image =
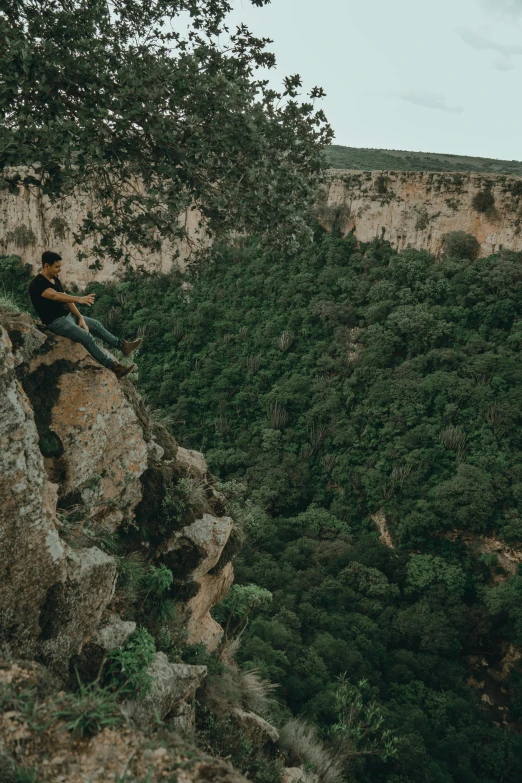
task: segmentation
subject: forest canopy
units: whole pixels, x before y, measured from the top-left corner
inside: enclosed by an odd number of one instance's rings
[[[522,270],[520,255],[509,253],[474,260],[448,255],[437,262],[428,252],[409,249],[397,254],[385,241],[360,246],[352,235],[342,239],[317,229],[312,244],[300,254],[264,249],[255,242],[216,248],[184,275],[130,272],[116,284],[91,284],[98,297],[93,311],[116,333],[145,336],[136,381],[154,413],[170,426],[183,445],[205,452],[245,541],[235,560],[236,588],[214,614],[228,629],[243,629],[238,661],[280,686],[269,718],[278,725],[292,714],[314,726],[325,742],[335,742],[340,681],[344,676],[364,704],[375,704],[396,745],[388,757],[362,750],[350,759],[345,775],[362,783],[516,783],[522,776],[522,667],[516,657],[505,659],[507,649],[522,644],[522,576],[487,545],[493,541],[506,550],[519,546],[522,535],[521,345],[522,341]],[[14,258],[2,260],[1,282],[24,306],[28,272]],[[479,688],[486,680],[501,694],[501,708]],[[187,661],[206,662],[195,650]],[[383,520],[390,538],[380,537]],[[504,678],[494,683],[488,671]]]

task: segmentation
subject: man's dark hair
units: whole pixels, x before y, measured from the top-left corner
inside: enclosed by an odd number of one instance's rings
[[[62,257],[57,253],[53,251],[46,251],[42,253],[42,268],[46,264],[52,265],[56,262],[62,260]]]

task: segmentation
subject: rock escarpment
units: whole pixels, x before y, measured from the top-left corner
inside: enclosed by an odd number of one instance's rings
[[[37,692],[42,679],[55,683],[50,705],[69,697],[57,689],[73,680],[76,669],[87,682],[93,682],[109,654],[122,649],[137,629],[137,622],[127,615],[134,599],[119,593],[122,563],[166,578],[170,604],[175,603],[186,643],[205,645],[210,652],[219,644],[223,629],[211,618],[210,609],[225,595],[233,579],[232,559],[239,540],[226,510],[226,499],[215,489],[203,455],[180,447],[164,426],[152,420],[145,404],[129,381],[119,383],[112,373],[97,365],[81,346],[44,331],[25,314],[0,311],[0,635],[0,688],[4,680],[8,693],[33,681]],[[169,737],[169,751],[151,746],[150,734],[161,722],[171,731],[191,732],[194,727],[194,694],[206,678],[207,666],[190,665],[157,651],[146,671],[151,689],[133,696],[122,706],[128,728],[102,731],[78,748],[67,732],[50,730],[37,736],[18,709],[12,710],[6,720],[0,719],[0,778],[4,764],[28,763],[28,752],[42,780],[118,780],[131,756],[133,770],[154,770],[153,781],[165,778],[164,771],[175,770],[179,780],[243,781],[242,777],[226,764],[189,750],[190,764],[185,763],[184,748]],[[138,601],[142,610],[148,593]],[[15,663],[21,659],[34,661],[30,664]],[[37,709],[45,712],[45,699]],[[33,698],[30,688],[23,698]]]
[[[5,189],[0,192],[0,246],[3,252],[20,255],[24,263],[32,264],[37,272],[38,261],[43,251],[52,248],[59,251],[64,261],[62,280],[74,282],[81,287],[93,280],[105,281],[125,271],[124,263],[107,259],[102,269],[89,269],[88,265],[78,259],[74,239],[88,213],[92,208],[92,198],[90,193],[78,193],[53,202],[28,188],[22,187],[15,193]],[[186,239],[178,241],[164,241],[160,250],[143,252],[134,247],[131,265],[136,268],[143,266],[149,271],[166,273],[174,266],[185,267],[187,260],[194,250],[208,246],[210,240],[200,225],[201,215],[197,209],[189,209],[178,217],[178,223],[186,231]],[[92,242],[86,241],[83,249],[88,252],[92,246]]]
[[[328,174],[325,192],[317,207],[318,217],[327,229],[335,225],[344,233],[353,231],[361,243],[383,237],[399,250],[409,246],[439,254],[444,233],[458,231],[473,234],[481,244],[483,256],[505,249],[522,252],[522,178],[510,175],[439,172],[369,171],[332,169]],[[89,209],[89,196],[64,198],[60,203],[51,203],[22,188],[17,195],[4,190],[0,195],[0,249],[5,253],[19,255],[24,263],[32,264],[36,273],[40,254],[51,247],[59,251],[64,259],[63,280],[83,287],[92,281],[108,281],[125,272],[123,264],[106,259],[102,269],[92,269],[77,259],[73,239]],[[190,209],[178,219],[187,231],[187,240],[176,244],[166,242],[160,251],[142,256],[137,252],[131,264],[134,268],[144,267],[147,271],[167,273],[174,267],[185,268],[194,251],[210,246],[211,241],[200,224],[199,211]],[[90,250],[88,240],[84,249]]]
[[[210,616],[209,609],[224,595],[234,577],[230,557],[225,550],[234,534],[232,520],[226,516],[224,498],[215,491],[202,454],[181,449],[163,426],[152,421],[143,402],[130,382],[119,383],[113,374],[97,365],[80,345],[39,330],[27,315],[0,313],[1,452],[0,483],[2,559],[0,565],[0,641],[17,656],[42,660],[58,675],[64,677],[71,658],[96,636],[111,604],[117,580],[117,559],[95,545],[98,538],[128,530],[132,548],[146,552],[147,562],[169,566],[181,611],[188,619],[188,642],[217,646],[222,631]],[[180,480],[200,495],[200,508],[187,508],[179,519],[165,512],[167,496]]]
[[[353,232],[359,241],[368,242],[377,237],[386,239],[399,251],[409,246],[419,249],[425,249],[437,255],[440,251],[444,234],[458,230],[474,235],[481,245],[481,254],[485,256],[505,250],[522,251],[522,178],[516,176],[470,173],[450,173],[383,171],[366,172],[334,169],[330,174],[322,201],[318,208],[319,219],[327,229],[335,225],[344,235]]]

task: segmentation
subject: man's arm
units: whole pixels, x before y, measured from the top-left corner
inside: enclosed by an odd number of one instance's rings
[[[89,294],[83,297],[75,296],[71,296],[67,294],[55,291],[53,288],[49,287],[41,294],[43,298],[51,299],[51,300],[68,304],[84,304],[91,306],[95,300],[95,294]]]

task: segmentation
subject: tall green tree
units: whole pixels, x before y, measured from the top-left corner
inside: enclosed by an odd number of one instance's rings
[[[334,136],[322,111],[314,103],[325,93],[315,87],[303,102],[299,97],[302,80],[298,75],[287,77],[280,92],[271,89],[259,69],[275,66],[274,55],[267,50],[268,39],[255,38],[244,25],[231,32],[225,24],[231,5],[223,0],[4,0],[0,4],[0,185],[15,190],[24,184],[54,199],[87,188],[94,204],[78,236],[79,242],[88,235],[98,237],[94,250],[97,257],[127,258],[133,245],[157,250],[163,239],[185,235],[177,216],[193,206],[198,208],[210,233],[235,230],[296,240],[306,234],[306,213],[313,201],[324,164],[322,149]],[[256,6],[266,5],[269,0],[250,0]]]

